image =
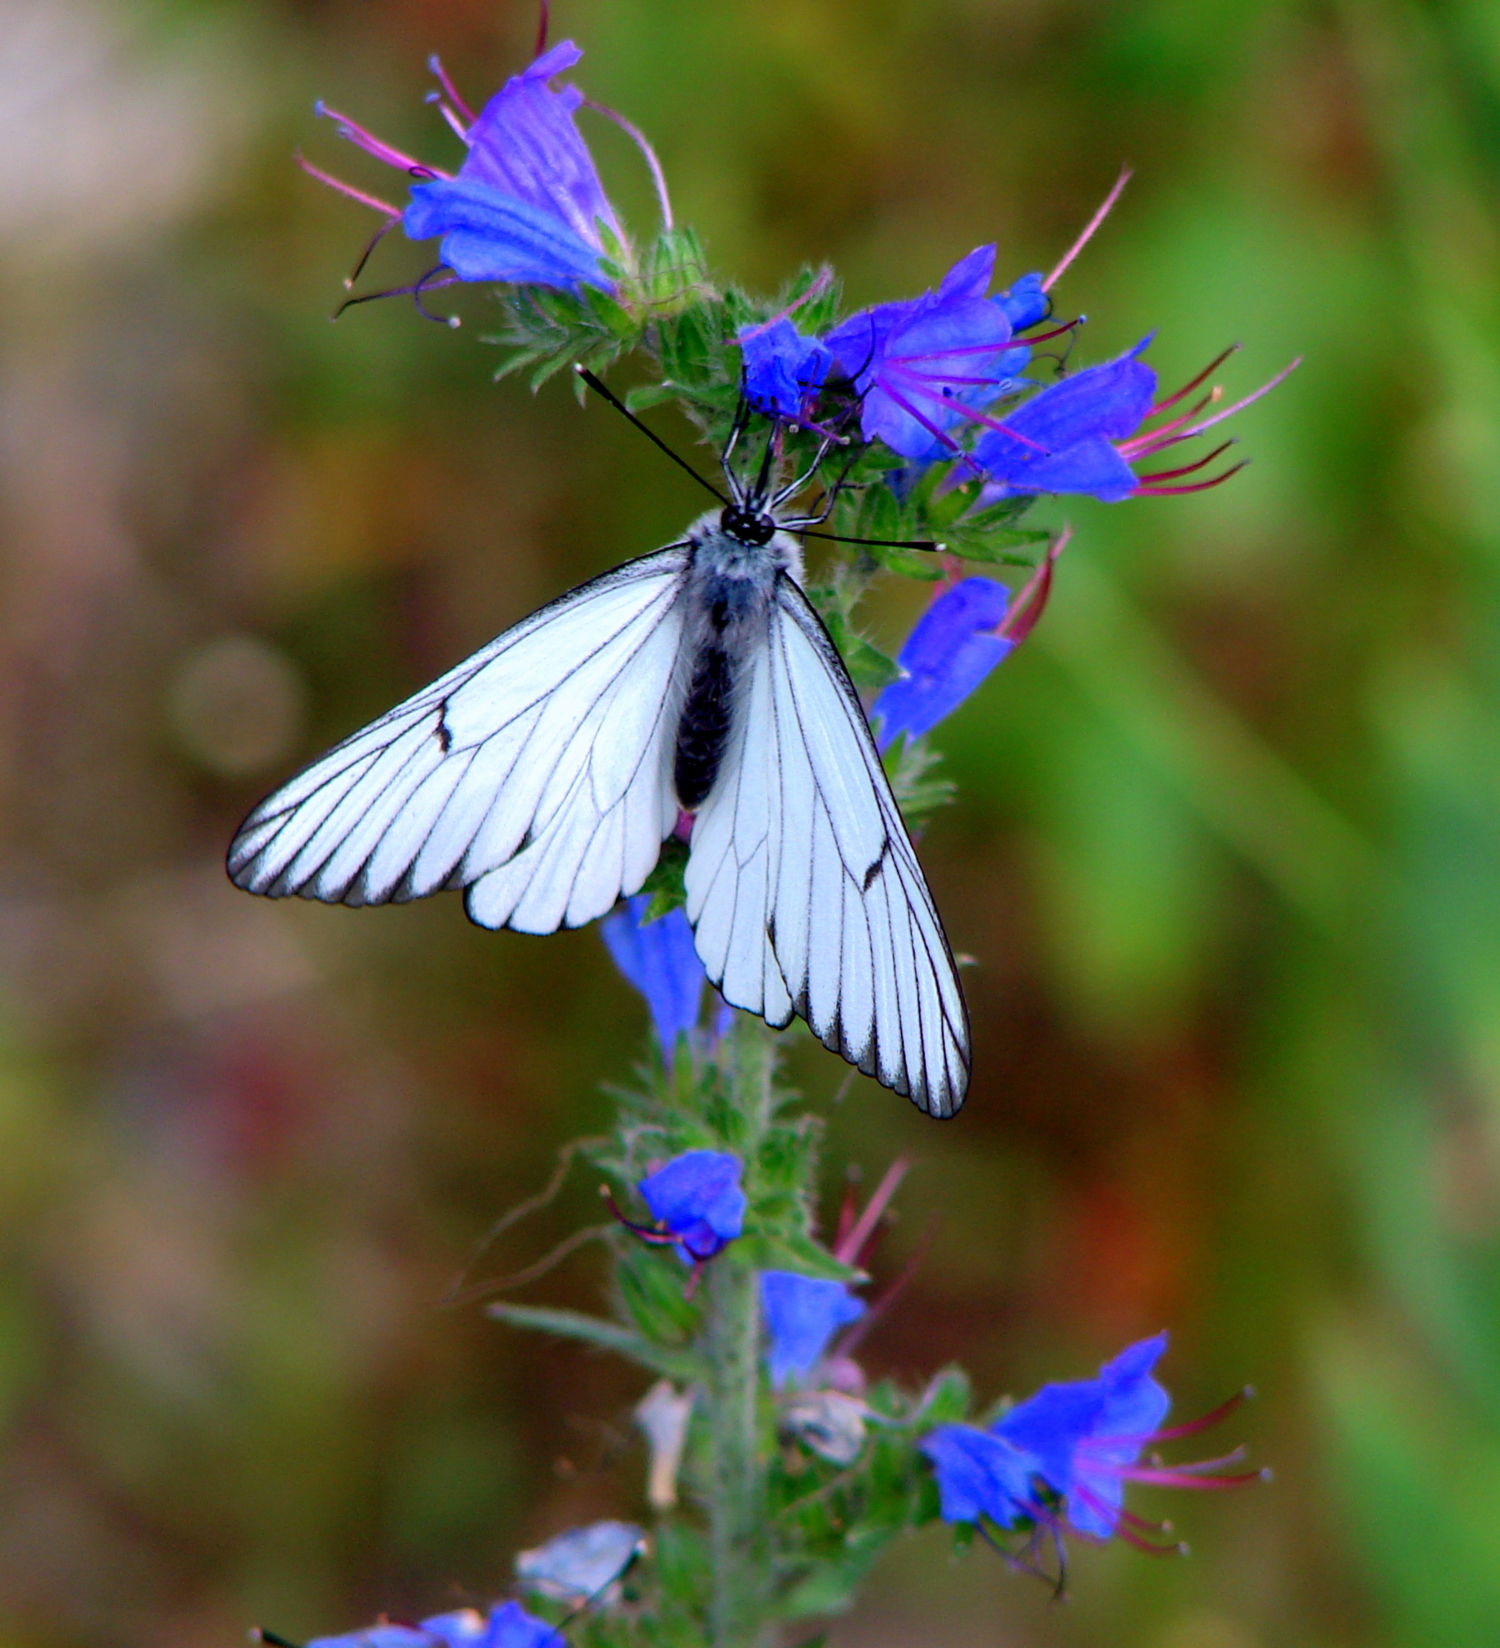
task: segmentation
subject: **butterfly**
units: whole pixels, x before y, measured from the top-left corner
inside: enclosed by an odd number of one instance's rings
[[[729,462],[747,416],[743,405],[722,457],[729,497],[688,526],[681,540],[614,569],[557,598],[318,759],[265,800],[244,821],[227,855],[231,880],[252,893],[364,905],[403,901],[461,887],[472,921],[540,935],[592,921],[641,888],[685,812],[692,819],[685,878],[686,912],[705,971],[727,1002],[781,1028],[799,1015],[828,1048],[935,1117],[952,1115],[962,1103],[969,1075],[969,1025],[952,953],[846,667],[804,590],[798,532],[825,518],[782,513],[817,470],[773,486],[770,444],[754,478],[740,478]]]

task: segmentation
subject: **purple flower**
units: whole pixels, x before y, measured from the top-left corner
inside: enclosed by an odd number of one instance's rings
[[[1152,410],[1157,375],[1137,358],[1150,339],[1116,360],[1083,370],[1048,387],[1006,415],[1002,428],[988,429],[975,443],[971,459],[987,476],[981,502],[985,505],[1015,493],[1046,492],[1084,493],[1114,503],[1135,493],[1138,479],[1118,445],[1133,436]]]
[[[1006,618],[1009,602],[1008,589],[993,580],[975,576],[944,589],[923,614],[897,656],[903,674],[882,690],[871,708],[870,720],[881,723],[877,741],[883,751],[902,733],[910,740],[920,737],[959,706],[1013,648],[1016,642],[995,632]]]
[[[574,119],[583,95],[572,85],[554,91],[549,80],[578,63],[583,53],[566,40],[543,54],[495,95],[465,133],[470,150],[456,177],[416,185],[403,218],[406,235],[415,240],[440,235],[442,261],[464,280],[491,280],[577,288],[581,283],[610,288],[602,268],[603,228],[619,243],[623,234]]]
[[[760,1273],[761,1304],[769,1340],[767,1358],[772,1381],[779,1388],[792,1376],[805,1378],[823,1355],[835,1331],[860,1317],[866,1309],[864,1302],[854,1297],[845,1284],[831,1279],[813,1278],[794,1272],[771,1270]]]
[[[637,1187],[655,1219],[677,1237],[676,1252],[685,1263],[698,1263],[711,1258],[742,1233],[747,1201],[741,1186],[742,1163],[737,1155],[696,1149],[673,1159],[641,1181]]]
[[[1221,1488],[1262,1478],[1262,1471],[1222,1474],[1220,1467],[1239,1461],[1241,1449],[1220,1459],[1176,1467],[1139,1463],[1141,1452],[1152,1445],[1194,1433],[1216,1422],[1249,1394],[1243,1391],[1200,1420],[1166,1430],[1161,1428],[1171,1400],[1151,1372],[1168,1345],[1166,1332],[1138,1342],[1104,1365],[1095,1379],[1045,1385],[1037,1394],[1006,1413],[990,1431],[1031,1458],[1034,1472],[1058,1498],[1074,1531],[1102,1541],[1118,1533],[1131,1544],[1148,1545],[1141,1535],[1163,1529],[1141,1521],[1122,1507],[1126,1481],[1185,1488]]]
[[[314,1639],[306,1648],[543,1648],[555,1639],[561,1641],[555,1628],[512,1602],[497,1604],[486,1619],[473,1609],[462,1609],[424,1619],[417,1626],[383,1623],[353,1633]]]
[[[829,351],[820,340],[802,335],[785,315],[739,332],[737,339],[741,349],[744,377],[743,388],[746,398],[761,413],[789,420],[804,417],[822,385],[833,360]]]
[[[1047,317],[1051,306],[1040,272],[1032,272],[1018,279],[1007,292],[994,294],[992,301],[1004,311],[1014,333],[1018,333],[1026,330]]]
[[[333,109],[318,108],[336,121],[340,133],[377,158],[417,179],[404,212],[351,188],[309,166],[313,175],[401,222],[410,240],[439,237],[442,263],[460,280],[536,284],[574,290],[585,284],[611,290],[614,283],[605,271],[606,233],[617,247],[624,236],[574,119],[583,96],[573,85],[553,90],[550,79],[579,62],[580,49],[565,40],[541,55],[521,74],[511,79],[474,118],[438,69],[439,77],[451,101],[443,110],[469,149],[455,177],[399,152]]]
[[[557,1628],[527,1611],[513,1600],[495,1605],[489,1616],[482,1639],[474,1648],[545,1648],[548,1643],[562,1644],[563,1640]],[[468,1648],[465,1644],[454,1643],[453,1648]]]
[[[880,439],[896,453],[914,460],[927,460],[958,448],[949,431],[967,417],[987,421],[978,410],[1003,394],[1030,354],[1023,348],[1008,348],[1014,330],[1003,306],[986,298],[995,259],[995,247],[984,245],[951,268],[938,289],[915,299],[877,305],[854,314],[829,333],[823,342],[862,398],[861,429],[867,439]]]
[[[643,921],[651,899],[640,893],[602,921],[599,928],[617,968],[646,999],[665,1058],[670,1064],[680,1034],[691,1031],[697,1022],[705,973],[695,948],[692,930],[682,909],[676,908],[654,922]]]
[[[924,1437],[919,1446],[933,1466],[940,1494],[941,1517],[948,1522],[979,1522],[981,1518],[1006,1529],[1035,1514],[1030,1480],[1036,1461],[1002,1438],[972,1426],[958,1424],[939,1427]]]
[[[1177,468],[1137,475],[1132,466],[1144,458],[1205,433],[1276,387],[1300,364],[1300,357],[1240,401],[1207,417],[1198,417],[1220,397],[1217,387],[1205,393],[1194,405],[1148,430],[1142,424],[1171,410],[1200,386],[1233,350],[1227,350],[1174,394],[1154,403],[1157,375],[1137,358],[1150,342],[1149,336],[1125,355],[1052,384],[996,422],[976,441],[968,461],[987,477],[979,501],[981,508],[1013,494],[1043,492],[1088,494],[1110,503],[1135,495],[1166,495],[1199,491],[1219,485],[1244,466],[1237,463],[1203,480],[1184,480],[1217,459],[1233,442],[1224,442],[1202,458]]]

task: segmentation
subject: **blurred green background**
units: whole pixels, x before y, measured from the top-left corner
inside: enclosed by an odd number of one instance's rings
[[[803,1038],[790,1069],[829,1124],[830,1178],[918,1156],[878,1268],[891,1275],[938,1216],[933,1253],[903,1305],[866,1341],[870,1367],[916,1378],[962,1357],[986,1397],[1084,1373],[1135,1335],[1173,1328],[1167,1375],[1185,1416],[1251,1379],[1263,1397],[1237,1423],[1276,1483],[1172,1506],[1190,1561],[1084,1550],[1065,1606],[977,1550],[955,1569],[938,1530],[888,1560],[834,1647],[1495,1648],[1500,1617],[1500,5],[1457,0],[557,0],[553,31],[587,48],[579,80],[653,134],[685,217],[731,277],[771,286],[801,260],[833,259],[859,302],[919,291],[973,245],[998,240],[1002,280],[1052,263],[1127,161],[1137,180],[1059,295],[1091,318],[1075,360],[1102,359],[1159,326],[1152,357],[1170,387],[1238,339],[1229,386],[1247,390],[1301,351],[1303,370],[1237,422],[1251,470],[1205,497],[1067,508],[1078,533],[1037,636],[938,736],[963,791],[922,849],[956,948],[974,957],[975,1082],[961,1119],[939,1126],[862,1080]],[[558,1146],[606,1118],[599,1086],[647,1054],[643,1013],[589,929],[543,941],[474,930],[454,897],[373,913],[257,903],[226,886],[220,857],[240,814],[289,769],[569,584],[668,539],[700,505],[690,486],[605,408],[489,380],[485,294],[459,293],[463,331],[427,325],[400,299],[327,320],[371,219],[296,171],[294,149],[379,192],[399,186],[311,117],[317,94],[440,162],[455,146],[422,98],[434,49],[476,100],[528,57],[532,6],[481,0],[0,0],[0,1245],[0,1648],[208,1648],[263,1622],[296,1639],[501,1591],[514,1549],[593,1514],[641,1515],[642,1457],[628,1425],[640,1375],[437,1304],[494,1214],[544,1181]],[[504,1236],[487,1274],[517,1270],[598,1209],[582,1174],[551,1209]],[[617,199],[646,231],[651,199],[629,145],[602,121],[591,131]],[[595,1303],[602,1256],[588,1249],[522,1298]],[[871,628],[895,642],[926,597],[905,585],[870,602]],[[394,285],[423,268],[421,251],[389,240],[367,278]]]

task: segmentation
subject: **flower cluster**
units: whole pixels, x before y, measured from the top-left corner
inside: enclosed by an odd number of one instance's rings
[[[1126,1482],[1195,1489],[1222,1488],[1264,1478],[1266,1473],[1225,1471],[1243,1457],[1242,1449],[1217,1459],[1169,1468],[1156,1460],[1140,1464],[1142,1452],[1156,1444],[1185,1437],[1214,1424],[1250,1393],[1242,1392],[1200,1420],[1163,1430],[1171,1399],[1152,1372],[1168,1345],[1165,1332],[1132,1345],[1102,1367],[1095,1379],[1047,1385],[986,1428],[952,1424],[934,1429],[920,1445],[934,1467],[941,1499],[941,1514],[947,1522],[989,1524],[1001,1530],[1065,1523],[1070,1531],[1100,1541],[1117,1534],[1128,1543],[1147,1549],[1174,1549],[1152,1543],[1167,1525],[1148,1523],[1123,1507]]]

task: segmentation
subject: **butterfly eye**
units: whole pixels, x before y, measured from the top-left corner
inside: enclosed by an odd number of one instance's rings
[[[768,543],[778,529],[774,519],[767,513],[729,505],[720,514],[720,527],[727,534],[742,543],[761,547]]]

